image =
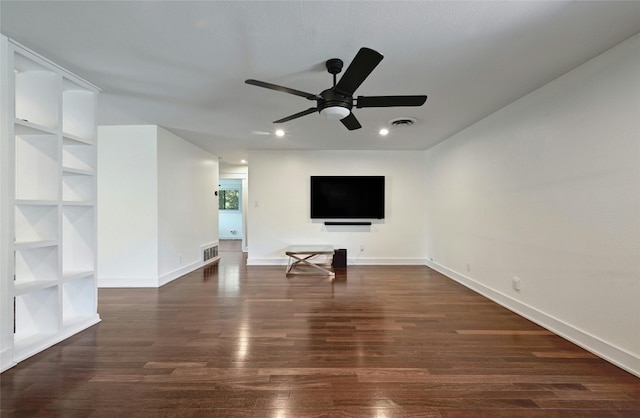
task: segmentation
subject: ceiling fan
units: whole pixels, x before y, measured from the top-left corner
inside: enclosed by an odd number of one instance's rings
[[[252,79],[245,80],[245,83],[299,96],[316,102],[316,106],[275,121],[273,123],[283,123],[318,111],[322,115],[331,120],[340,120],[349,131],[361,128],[360,123],[351,111],[353,107],[360,108],[376,107],[421,106],[426,102],[427,95],[379,96],[364,96],[352,97],[355,91],[383,59],[383,55],[371,49],[363,47],[358,52],[338,82],[336,84],[336,75],[342,71],[343,61],[337,58],[333,58],[326,61],[326,67],[329,73],[333,75],[333,87],[325,90],[318,94],[313,94],[290,88]]]

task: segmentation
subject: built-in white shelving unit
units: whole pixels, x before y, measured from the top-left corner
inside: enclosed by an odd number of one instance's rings
[[[96,111],[98,89],[90,84],[5,37],[0,36],[2,47],[2,91],[2,150],[0,154],[2,197],[1,206],[3,263],[0,287],[1,308],[0,333],[0,370],[5,370],[20,361],[98,322],[96,274]]]

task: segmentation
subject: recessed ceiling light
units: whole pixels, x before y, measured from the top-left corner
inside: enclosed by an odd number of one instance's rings
[[[383,129],[380,129],[379,133],[381,136],[385,136],[388,135],[389,131],[389,130],[385,128],[381,128]]]
[[[243,164],[246,164],[247,162],[247,160],[243,159],[242,159],[239,161]]]
[[[275,131],[275,135],[279,137],[283,137],[285,134],[284,130],[280,129],[279,129]]]

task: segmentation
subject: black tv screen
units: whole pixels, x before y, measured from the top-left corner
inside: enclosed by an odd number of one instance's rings
[[[325,218],[334,219],[338,218],[353,219],[383,219],[385,215],[385,176],[311,176],[311,219]]]

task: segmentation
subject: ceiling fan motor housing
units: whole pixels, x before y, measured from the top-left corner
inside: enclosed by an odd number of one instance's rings
[[[350,112],[353,106],[353,98],[339,93],[332,89],[328,89],[320,93],[320,99],[318,99],[318,104],[317,108],[320,113],[325,109],[329,108],[338,107],[347,109],[348,112]],[[341,117],[345,117],[348,113],[344,115]],[[336,119],[342,119],[337,117],[336,117]]]

